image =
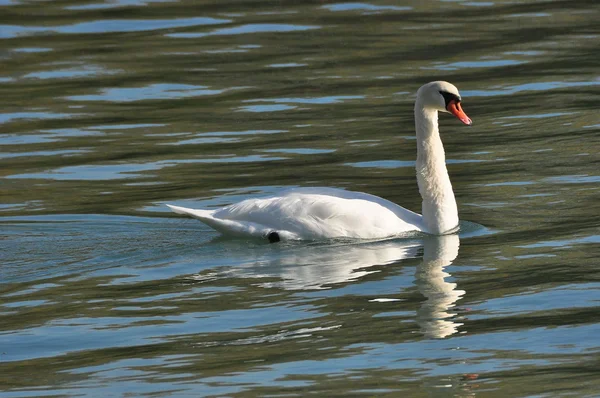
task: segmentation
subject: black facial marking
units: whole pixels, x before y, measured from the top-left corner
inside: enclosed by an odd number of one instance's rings
[[[272,231],[267,235],[267,239],[268,239],[270,243],[275,243],[280,241],[280,237],[278,233],[274,231]]]
[[[445,106],[448,107],[449,102],[453,100],[457,101],[455,102],[460,102],[461,100],[461,98],[454,94],[444,91],[439,91],[439,92],[444,98],[445,102]]]

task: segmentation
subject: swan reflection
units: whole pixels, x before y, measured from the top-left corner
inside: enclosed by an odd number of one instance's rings
[[[354,281],[379,270],[369,268],[378,265],[383,265],[398,261],[399,259],[416,258],[421,245],[418,240],[401,242],[393,241],[357,244],[348,242],[331,245],[307,246],[294,247],[291,252],[284,248],[277,258],[260,259],[258,263],[267,276],[275,276],[281,280],[275,282],[262,283],[263,287],[277,287],[289,290],[327,289],[332,285]]]
[[[432,338],[443,338],[456,333],[458,328],[462,323],[453,322],[453,314],[448,312],[465,293],[465,291],[456,289],[457,284],[445,280],[451,275],[444,271],[444,267],[450,265],[458,255],[459,245],[459,235],[446,235],[437,237],[426,237],[424,241],[424,248],[423,261],[417,268],[415,278],[418,289],[427,299],[417,312],[417,320],[425,336]]]
[[[373,267],[392,263],[411,258],[418,258],[421,247],[423,251],[422,261],[417,267],[415,274],[415,283],[419,291],[426,299],[417,312],[416,319],[426,337],[433,338],[443,338],[455,333],[462,324],[454,322],[452,313],[448,312],[466,292],[457,289],[457,284],[446,280],[451,275],[444,270],[458,255],[460,239],[458,235],[444,235],[364,243],[340,242],[333,244],[318,244],[262,245],[254,254],[252,261],[241,261],[240,265],[219,270],[218,275],[199,274],[192,278],[199,280],[206,280],[223,277],[270,279],[276,281],[258,282],[259,286],[281,288],[287,290],[305,290],[326,289],[336,284],[352,282],[372,273],[379,271],[380,267]],[[375,299],[380,302],[391,301],[386,299]],[[247,258],[247,252],[243,255]]]

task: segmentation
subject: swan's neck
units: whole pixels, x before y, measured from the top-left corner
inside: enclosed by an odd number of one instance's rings
[[[446,166],[444,148],[439,135],[438,122],[438,111],[426,109],[417,103],[415,107],[415,116],[417,147],[417,155],[416,168],[419,190],[422,197],[422,214],[424,223],[428,233],[441,234],[451,231],[458,225],[458,214],[456,202]]]

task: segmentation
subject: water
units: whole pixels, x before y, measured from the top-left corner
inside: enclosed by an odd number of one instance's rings
[[[2,396],[300,396],[304,395],[471,396],[596,396],[600,390],[598,379],[600,276],[596,267],[600,253],[598,68],[599,8],[596,1],[423,1],[323,2],[180,1],[32,2],[0,1],[2,111],[0,115],[0,252],[0,390]],[[415,144],[412,109],[416,88],[438,78],[456,83],[474,125],[469,128],[442,114],[441,129],[461,218],[468,221],[459,235],[398,239],[381,242],[317,242],[276,244],[225,239],[195,220],[182,219],[169,212],[164,203],[210,208],[296,186],[331,186],[377,194],[416,211],[421,206],[414,175]]]

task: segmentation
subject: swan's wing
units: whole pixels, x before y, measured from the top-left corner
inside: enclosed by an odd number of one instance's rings
[[[392,212],[399,218],[412,225],[419,226],[419,230],[423,230],[422,222],[422,216],[419,214],[402,207],[388,200],[371,194],[354,191],[347,191],[342,189],[326,187],[304,187],[300,188],[294,188],[284,191],[281,195],[300,194],[316,194],[323,195],[345,199],[356,199],[376,203]]]

